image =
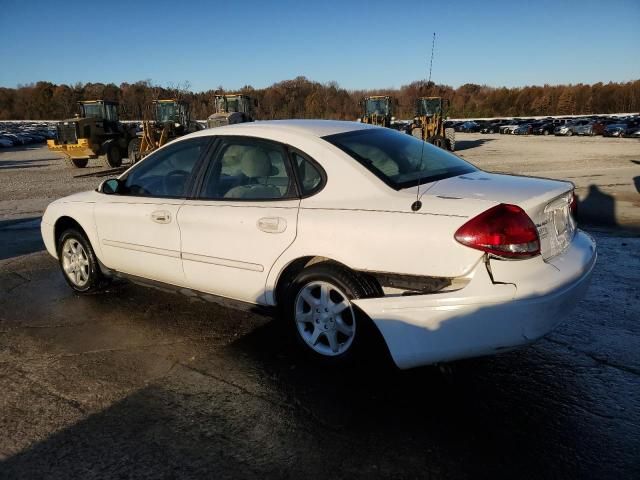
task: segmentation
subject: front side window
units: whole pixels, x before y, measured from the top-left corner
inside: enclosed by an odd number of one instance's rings
[[[418,183],[425,183],[476,171],[477,169],[458,157],[440,148],[434,146],[417,138],[391,129],[379,128],[362,130],[322,137],[327,141],[338,147],[360,163],[394,189],[400,189],[414,186]]]
[[[188,180],[200,156],[208,143],[208,138],[198,138],[185,141],[176,142],[151,155],[138,164],[127,176],[124,180],[124,186],[121,193],[125,195],[130,195],[150,197],[158,197],[181,198],[187,195]]]
[[[216,160],[209,170],[204,181],[201,198],[205,199],[246,200],[274,200],[294,197],[296,195],[294,183],[288,169],[288,163],[286,153],[281,146],[267,143],[237,140],[228,140],[221,148]]]

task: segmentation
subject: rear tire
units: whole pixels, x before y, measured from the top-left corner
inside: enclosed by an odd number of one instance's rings
[[[446,128],[445,131],[445,135],[447,142],[446,141],[447,150],[454,152],[455,150],[455,146],[456,142],[455,137],[455,130],[452,128]]]
[[[67,165],[77,168],[84,168],[87,166],[89,159],[78,159],[68,158],[67,156],[66,161]]]
[[[59,263],[64,277],[69,286],[78,293],[85,294],[93,293],[99,290],[105,284],[105,278],[102,273],[96,256],[90,243],[84,234],[76,229],[72,228],[63,232],[57,243],[57,248]]]
[[[314,360],[326,365],[342,365],[363,354],[367,348],[375,346],[380,337],[372,323],[350,300],[378,296],[381,289],[374,282],[338,264],[331,262],[322,262],[308,267],[301,271],[288,286],[284,294],[283,308],[288,327],[301,350]]]
[[[445,138],[441,136],[435,136],[428,139],[428,142],[434,145],[435,146],[446,150],[447,148],[447,142]]]
[[[103,150],[105,153],[104,159],[106,167],[115,168],[119,168],[122,164],[122,157],[120,149],[115,141],[109,140],[103,144]]]

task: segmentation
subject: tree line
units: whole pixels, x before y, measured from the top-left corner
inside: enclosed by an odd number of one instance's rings
[[[460,118],[598,114],[640,112],[640,80],[618,83],[613,82],[588,84],[530,86],[511,88],[499,88],[467,83],[457,88],[423,81],[415,81],[398,89],[348,90],[340,87],[336,82],[320,83],[301,77],[282,81],[260,90],[247,85],[237,92],[248,94],[257,100],[256,119],[306,118],[354,119],[361,115],[360,100],[367,95],[390,95],[396,99],[394,113],[397,118],[406,119],[413,117],[416,97],[425,96],[442,96],[450,100],[449,118]],[[0,88],[0,120],[46,119],[52,120],[72,117],[77,111],[77,102],[81,100],[101,99],[120,102],[121,119],[137,120],[149,117],[149,106],[152,100],[162,98],[177,98],[186,100],[191,105],[192,119],[206,119],[213,111],[214,94],[226,92],[222,87],[204,92],[190,92],[189,84],[160,86],[148,80],[133,83],[109,84],[98,83],[56,84],[43,81],[14,88]]]

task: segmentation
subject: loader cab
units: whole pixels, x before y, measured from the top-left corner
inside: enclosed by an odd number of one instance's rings
[[[449,100],[441,97],[420,97],[416,103],[416,116],[419,117],[425,116],[429,117],[436,116],[440,116],[444,117],[449,107]]]
[[[391,97],[387,96],[383,96],[379,97],[377,96],[375,97],[367,97],[363,100],[364,114],[367,115],[373,115],[392,116],[392,104]]]
[[[254,107],[257,106],[257,101],[249,96],[242,94],[220,94],[214,96],[214,113],[207,118],[207,128],[215,128],[221,126],[254,121]]]
[[[188,103],[172,99],[167,100],[157,100],[153,101],[154,117],[154,121],[159,124],[172,123],[183,127],[189,124],[190,116],[190,112]]]
[[[215,104],[215,113],[232,113],[237,112],[251,114],[255,103],[249,96],[240,94],[234,94],[230,95],[216,95],[214,100]]]
[[[393,109],[395,101],[391,96],[369,96],[362,99],[361,104],[363,112],[361,119],[362,123],[386,127],[390,127],[393,119]]]
[[[80,118],[92,118],[100,120],[105,120],[114,122],[118,122],[119,118],[118,113],[118,103],[114,102],[98,100],[92,100],[90,101],[84,101],[78,102],[80,113]]]

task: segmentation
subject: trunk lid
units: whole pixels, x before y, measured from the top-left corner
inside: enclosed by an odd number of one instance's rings
[[[429,196],[444,198],[461,198],[517,205],[525,211],[536,225],[540,239],[542,256],[546,259],[557,255],[566,249],[573,238],[577,226],[570,212],[570,206],[574,186],[569,182],[538,178],[489,173],[480,171],[470,173],[438,181],[433,184],[425,185],[423,191]]]

